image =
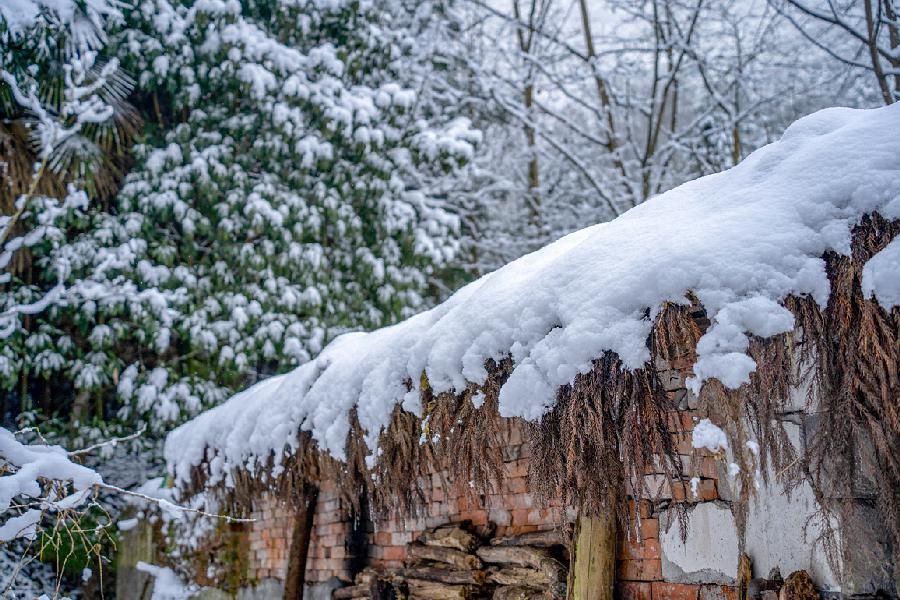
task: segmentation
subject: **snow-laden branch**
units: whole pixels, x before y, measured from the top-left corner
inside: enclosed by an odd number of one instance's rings
[[[17,538],[34,539],[41,529],[44,518],[53,520],[69,517],[71,512],[78,513],[95,493],[101,490],[139,499],[157,506],[170,516],[187,513],[234,522],[251,522],[252,520],[214,513],[195,507],[183,506],[165,499],[126,489],[105,482],[97,471],[74,461],[74,458],[103,447],[133,440],[144,432],[140,431],[131,435],[106,441],[80,450],[69,451],[59,445],[23,443],[16,439],[15,434],[4,428],[0,428],[0,521],[0,544]],[[30,428],[22,432],[37,432]]]

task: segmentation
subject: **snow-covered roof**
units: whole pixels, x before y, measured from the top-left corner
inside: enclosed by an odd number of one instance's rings
[[[852,228],[868,213],[879,213],[888,220],[900,219],[900,104],[875,110],[827,109],[797,121],[775,142],[759,150],[731,170],[692,181],[642,204],[613,221],[581,229],[466,286],[441,305],[397,325],[366,333],[351,333],[337,338],[315,359],[289,373],[262,381],[170,433],[166,445],[167,462],[180,483],[188,482],[192,468],[209,459],[210,483],[227,481],[234,468],[250,469],[298,444],[298,431],[309,431],[319,448],[342,460],[353,407],[374,457],[379,432],[387,425],[397,402],[410,412],[421,413],[420,387],[423,373],[435,394],[486,381],[486,360],[512,357],[514,368],[498,395],[501,415],[536,420],[552,406],[559,387],[570,382],[606,352],[615,352],[628,369],[640,368],[650,357],[646,341],[655,317],[666,302],[686,303],[689,291],[702,303],[712,324],[698,343],[691,385],[695,390],[712,377],[731,389],[746,383],[756,364],[746,352],[750,335],[766,337],[793,330],[794,316],[781,304],[787,296],[809,296],[824,307],[830,291],[823,255],[828,251],[849,254]],[[900,304],[898,243],[897,239],[865,266],[862,289],[888,310]]]

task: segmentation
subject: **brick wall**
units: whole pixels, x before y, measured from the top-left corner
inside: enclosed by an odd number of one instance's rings
[[[441,482],[450,480],[448,474],[433,473],[428,480],[421,482],[425,497],[429,499],[423,515],[413,518],[376,522],[369,556],[375,563],[389,567],[400,566],[405,556],[405,546],[426,529],[451,522],[470,520],[474,528],[485,528],[490,522],[497,527],[494,535],[499,537],[515,535],[549,529],[573,519],[561,506],[541,507],[526,490],[530,447],[523,443],[521,427],[512,421],[507,421],[504,435],[504,471],[500,489],[490,495],[477,495],[451,482],[446,488]]]
[[[524,443],[520,426],[509,420],[504,435],[504,477],[497,493],[480,496],[451,483],[445,487],[441,474],[435,473],[427,480],[421,482],[427,503],[423,514],[414,518],[376,521],[369,536],[368,557],[371,564],[392,567],[400,566],[405,558],[407,544],[426,529],[450,522],[470,520],[475,528],[495,524],[497,536],[514,535],[556,527],[574,521],[575,511],[558,506],[542,508],[527,491],[527,476],[530,447]],[[637,600],[736,600],[736,589],[730,586],[694,583],[663,582],[660,540],[660,518],[674,503],[719,501],[718,480],[723,470],[722,460],[704,451],[691,453],[690,432],[698,417],[679,387],[669,393],[681,396],[684,409],[672,413],[671,419],[679,421],[685,433],[675,440],[687,473],[692,473],[691,460],[700,460],[697,470],[701,476],[696,498],[691,493],[689,483],[669,482],[662,473],[649,472],[645,480],[656,496],[653,502],[646,501],[641,504],[639,529],[619,537],[617,556],[617,596]],[[324,482],[320,487],[306,569],[306,583],[325,582],[334,577],[348,582],[351,578],[348,563],[350,525],[348,521],[348,506],[343,506],[333,482]],[[251,575],[258,579],[269,577],[283,579],[287,570],[289,544],[293,521],[289,510],[269,498],[258,512],[250,533]]]
[[[306,564],[306,580],[310,582],[322,582],[334,577],[344,580],[351,579],[348,569],[346,544],[350,531],[347,507],[343,505],[334,482],[326,481],[320,484]],[[250,516],[256,520],[251,524],[248,535],[250,556],[248,577],[252,580],[260,580],[268,578],[285,579],[288,569],[290,545],[294,524],[294,514],[290,506],[271,497],[266,497],[258,504],[262,507]]]
[[[450,480],[447,474],[433,473],[429,479],[419,482],[428,501],[422,514],[414,518],[377,520],[369,536],[368,557],[373,564],[389,567],[401,565],[405,557],[405,546],[425,529],[450,522],[469,520],[476,527],[486,527],[489,522],[496,525],[496,536],[514,535],[553,528],[575,517],[560,507],[541,508],[526,490],[530,446],[524,444],[520,427],[509,421],[504,436],[504,476],[501,487],[496,493],[485,496],[477,495],[451,483],[445,487],[442,482]],[[344,505],[333,482],[325,481],[320,485],[306,567],[306,582],[311,583],[324,582],[333,577],[350,581],[348,540],[350,534],[349,507]],[[271,577],[283,579],[287,572],[290,540],[294,521],[289,507],[273,498],[265,498],[259,503],[262,508],[253,513],[254,522],[249,529],[250,579],[260,580]]]
[[[696,412],[697,400],[684,386],[684,374],[691,366],[685,361],[676,364],[660,366],[660,377],[670,397],[679,408],[669,416],[671,430],[683,432],[675,435],[673,442],[678,451],[686,478],[695,473],[699,478],[695,496],[689,481],[670,481],[664,473],[655,471],[645,474],[644,481],[653,497],[653,501],[643,501],[639,507],[640,521],[633,530],[618,536],[616,569],[617,597],[627,600],[737,600],[737,589],[732,586],[715,584],[664,582],[660,536],[661,518],[677,503],[688,503],[722,502],[719,492],[719,478],[725,473],[725,465],[722,459],[705,450],[692,449],[691,438],[694,425],[699,419]]]

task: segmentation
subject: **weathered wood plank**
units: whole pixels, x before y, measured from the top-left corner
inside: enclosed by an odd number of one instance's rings
[[[579,517],[576,524],[575,544],[568,596],[572,600],[612,600],[615,570],[616,532],[616,518],[614,512],[598,518]]]

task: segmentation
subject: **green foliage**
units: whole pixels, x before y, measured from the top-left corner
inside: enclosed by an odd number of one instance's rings
[[[124,11],[125,27],[115,37],[114,50],[141,88],[134,101],[153,123],[134,152],[135,163],[112,203],[73,217],[63,245],[36,249],[40,265],[65,261],[72,299],[50,307],[4,349],[9,369],[0,368],[0,384],[35,399],[45,413],[57,410],[82,423],[94,418],[164,430],[258,379],[309,360],[333,337],[348,330],[378,328],[412,315],[444,293],[434,283],[458,252],[459,219],[437,191],[468,159],[479,136],[445,107],[421,94],[422,68],[404,6],[387,3],[288,1],[202,3],[153,0]]]
[[[91,509],[81,514],[72,514],[59,518],[55,527],[41,532],[36,543],[39,560],[55,565],[56,573],[81,580],[85,568],[95,571],[102,571],[104,577],[115,577],[111,564],[104,558],[116,547],[118,535],[110,526],[109,515],[96,506]]]

